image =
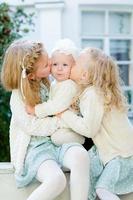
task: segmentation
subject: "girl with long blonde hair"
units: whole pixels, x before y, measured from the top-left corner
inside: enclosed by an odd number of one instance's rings
[[[41,43],[29,41],[19,40],[12,43],[6,51],[2,68],[2,73],[1,71],[3,85],[7,90],[12,91],[10,102],[10,106],[12,115],[10,126],[10,138],[11,160],[15,170],[15,175],[17,186],[22,187],[26,186],[36,179],[41,183],[31,194],[26,200],[50,200],[54,199],[63,191],[66,186],[66,178],[61,168],[62,167],[66,167],[70,169],[71,179],[70,192],[71,190],[71,200],[87,200],[89,182],[87,177],[88,177],[89,168],[87,151],[79,143],[72,143],[56,146],[52,141],[50,136],[59,128],[60,128],[61,122],[57,117],[49,117],[40,119],[35,116],[32,116],[27,113],[25,108],[26,104],[33,106],[40,103],[48,100],[49,84],[48,77],[50,73],[50,67],[48,63],[48,56],[46,51]]]
[[[133,127],[127,116],[127,104],[120,85],[120,81],[118,67],[114,60],[109,56],[106,55],[102,50],[94,48],[87,48],[82,51],[75,65],[72,69],[70,78],[79,84],[81,90],[79,94],[72,103],[77,105],[77,101],[80,110],[81,116],[77,116],[72,110],[68,110],[61,114],[60,116],[69,127],[76,132],[93,140],[94,146],[88,151],[90,160],[90,175],[89,177],[90,183],[88,200],[95,200],[97,195],[102,200],[118,200],[120,199],[117,194],[125,194],[133,191]]]

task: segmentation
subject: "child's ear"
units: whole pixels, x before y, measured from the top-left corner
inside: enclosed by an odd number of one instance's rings
[[[35,74],[31,73],[30,72],[27,76],[29,80],[35,80]]]

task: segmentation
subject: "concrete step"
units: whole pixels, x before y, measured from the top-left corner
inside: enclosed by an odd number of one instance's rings
[[[15,182],[14,175],[14,171],[12,165],[9,163],[0,163],[0,199],[3,200],[26,200],[27,198],[30,194],[39,184],[39,182],[36,182],[24,188],[20,189],[17,188]],[[68,182],[67,186],[64,192],[57,198],[54,200],[70,200],[69,185],[69,173],[66,173],[67,182]],[[121,199],[122,200],[133,200],[133,192],[132,194],[128,194],[120,197]]]

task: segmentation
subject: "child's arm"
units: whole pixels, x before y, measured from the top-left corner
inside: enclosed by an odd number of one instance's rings
[[[48,101],[41,104],[36,105],[35,108],[35,115],[40,118],[47,117],[45,116],[55,115],[69,108],[72,102],[73,98],[77,93],[78,89],[76,83],[71,80],[65,80],[67,81],[63,81],[59,86],[58,90],[52,99],[48,100]]]
[[[40,136],[49,136],[53,134],[59,127],[58,126],[59,119],[55,118],[57,117],[49,118],[49,117],[42,119],[38,119],[37,117],[33,116],[27,114],[25,110],[25,105],[21,98],[21,96],[17,89],[12,92],[10,103],[10,105],[12,113],[12,120],[15,121],[16,125],[23,131],[27,134],[31,135]]]
[[[87,91],[85,96],[84,97],[83,103],[82,101],[82,107],[84,103],[84,113],[80,113],[84,116],[82,117],[76,115],[76,114],[69,110],[63,113],[61,117],[68,126],[70,128],[74,131],[80,134],[89,138],[93,138],[100,128],[104,112],[104,108],[102,100],[99,97],[94,90],[90,90],[88,91]]]

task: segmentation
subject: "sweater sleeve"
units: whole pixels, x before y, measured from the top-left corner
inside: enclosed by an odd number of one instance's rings
[[[16,124],[22,131],[29,135],[40,136],[49,136],[51,135],[57,130],[58,126],[58,122],[59,120],[55,117],[51,117],[53,118],[48,117],[43,119],[40,119],[34,116],[27,114],[25,109],[25,105],[21,98],[21,96],[18,90],[14,90],[12,93],[10,101],[10,106],[12,114],[12,125],[14,122],[14,128]]]
[[[73,112],[69,110],[63,113],[61,117],[68,126],[70,128],[74,131],[80,134],[89,138],[93,138],[98,132],[100,128],[103,116],[104,110],[103,103],[101,99],[99,97],[94,90],[88,90],[84,96],[82,98],[80,105],[82,106],[82,110],[83,112],[81,113],[83,117],[79,116],[78,116]]]
[[[67,80],[62,82],[58,85],[58,89],[53,97],[46,102],[39,104],[35,106],[35,113],[37,117],[42,118],[51,115],[55,115],[69,108],[72,102],[73,97],[77,94],[77,87],[76,83],[71,80]]]

